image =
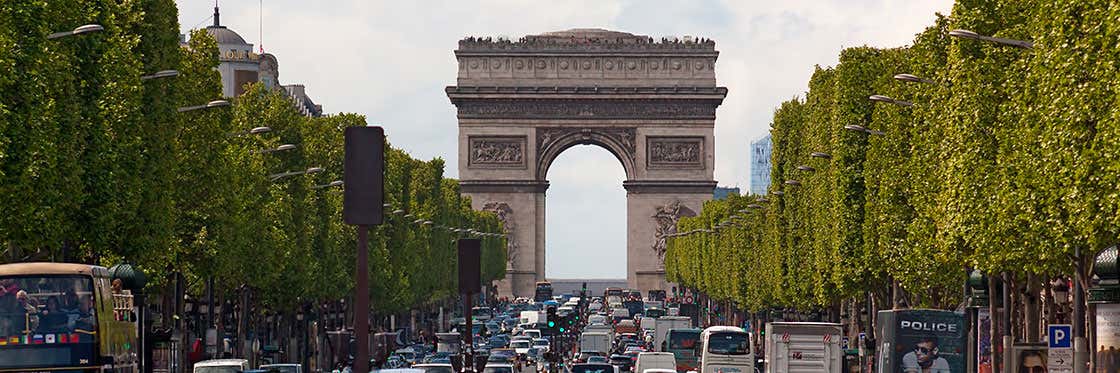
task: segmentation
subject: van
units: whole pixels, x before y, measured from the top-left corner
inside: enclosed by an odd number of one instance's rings
[[[193,373],[237,373],[250,369],[248,361],[244,359],[216,359],[214,360],[208,360],[196,363],[193,368]]]
[[[675,371],[677,367],[674,355],[672,353],[664,352],[642,352],[638,354],[633,372],[636,373],[643,373],[650,369],[663,369]]]

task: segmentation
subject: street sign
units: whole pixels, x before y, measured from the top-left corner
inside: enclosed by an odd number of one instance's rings
[[[1061,348],[1072,348],[1072,325],[1048,325],[1048,346],[1050,349]]]
[[[1049,373],[1073,373],[1073,350],[1070,348],[1061,348],[1059,349],[1049,349],[1048,354],[1047,369]]]
[[[850,342],[849,337],[845,336],[841,338],[841,349],[845,349],[846,350],[850,348]]]
[[[692,296],[688,296],[684,298],[684,303],[689,304],[695,303],[694,302],[694,300]]]
[[[1047,370],[1051,373],[1072,373],[1073,368],[1072,329],[1071,325],[1048,325],[1048,335]]]

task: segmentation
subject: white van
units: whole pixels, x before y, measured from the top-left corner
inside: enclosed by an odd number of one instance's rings
[[[242,371],[250,369],[248,361],[244,359],[217,359],[213,360],[208,360],[196,363],[193,368],[193,373],[238,373]]]
[[[674,354],[667,352],[642,352],[638,354],[634,368],[633,373],[642,373],[646,372],[650,369],[663,369],[676,371],[676,363]]]

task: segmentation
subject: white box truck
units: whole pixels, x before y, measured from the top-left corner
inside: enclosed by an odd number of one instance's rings
[[[842,334],[841,324],[808,322],[775,322],[766,324],[765,357],[765,373],[841,373],[842,361],[844,353],[840,345]]]
[[[662,317],[655,319],[654,336],[654,350],[660,352],[666,352],[664,346],[668,333],[670,329],[686,329],[692,327],[690,317],[674,316],[662,316]]]
[[[547,317],[546,312],[542,311],[522,311],[520,315],[519,325],[533,324],[542,323],[546,321]]]
[[[586,352],[599,352],[608,355],[611,350],[611,337],[609,334],[602,332],[585,332],[580,335],[579,350],[581,353]]]

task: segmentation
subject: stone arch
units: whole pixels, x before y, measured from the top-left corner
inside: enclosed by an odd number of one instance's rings
[[[701,210],[704,201],[712,199],[714,163],[714,131],[716,110],[726,96],[728,89],[716,85],[714,69],[718,54],[713,41],[705,39],[655,39],[642,35],[595,29],[578,29],[527,36],[516,40],[469,37],[461,40],[454,53],[458,64],[458,79],[444,90],[458,113],[460,190],[471,199],[473,208],[495,212],[506,222],[510,255],[505,278],[497,285],[500,295],[533,296],[536,281],[546,280],[545,245],[547,172],[558,156],[575,145],[595,145],[607,150],[622,164],[626,177],[621,186],[626,190],[627,286],[641,290],[668,289],[661,256],[666,235],[673,233],[676,219]]]
[[[578,145],[594,145],[602,147],[615,156],[623,166],[627,180],[634,179],[636,174],[635,163],[636,156],[635,133],[634,128],[591,128],[581,129],[559,128],[539,128],[537,134],[539,154],[537,158],[536,180],[547,180],[548,169],[558,156],[571,147]]]

